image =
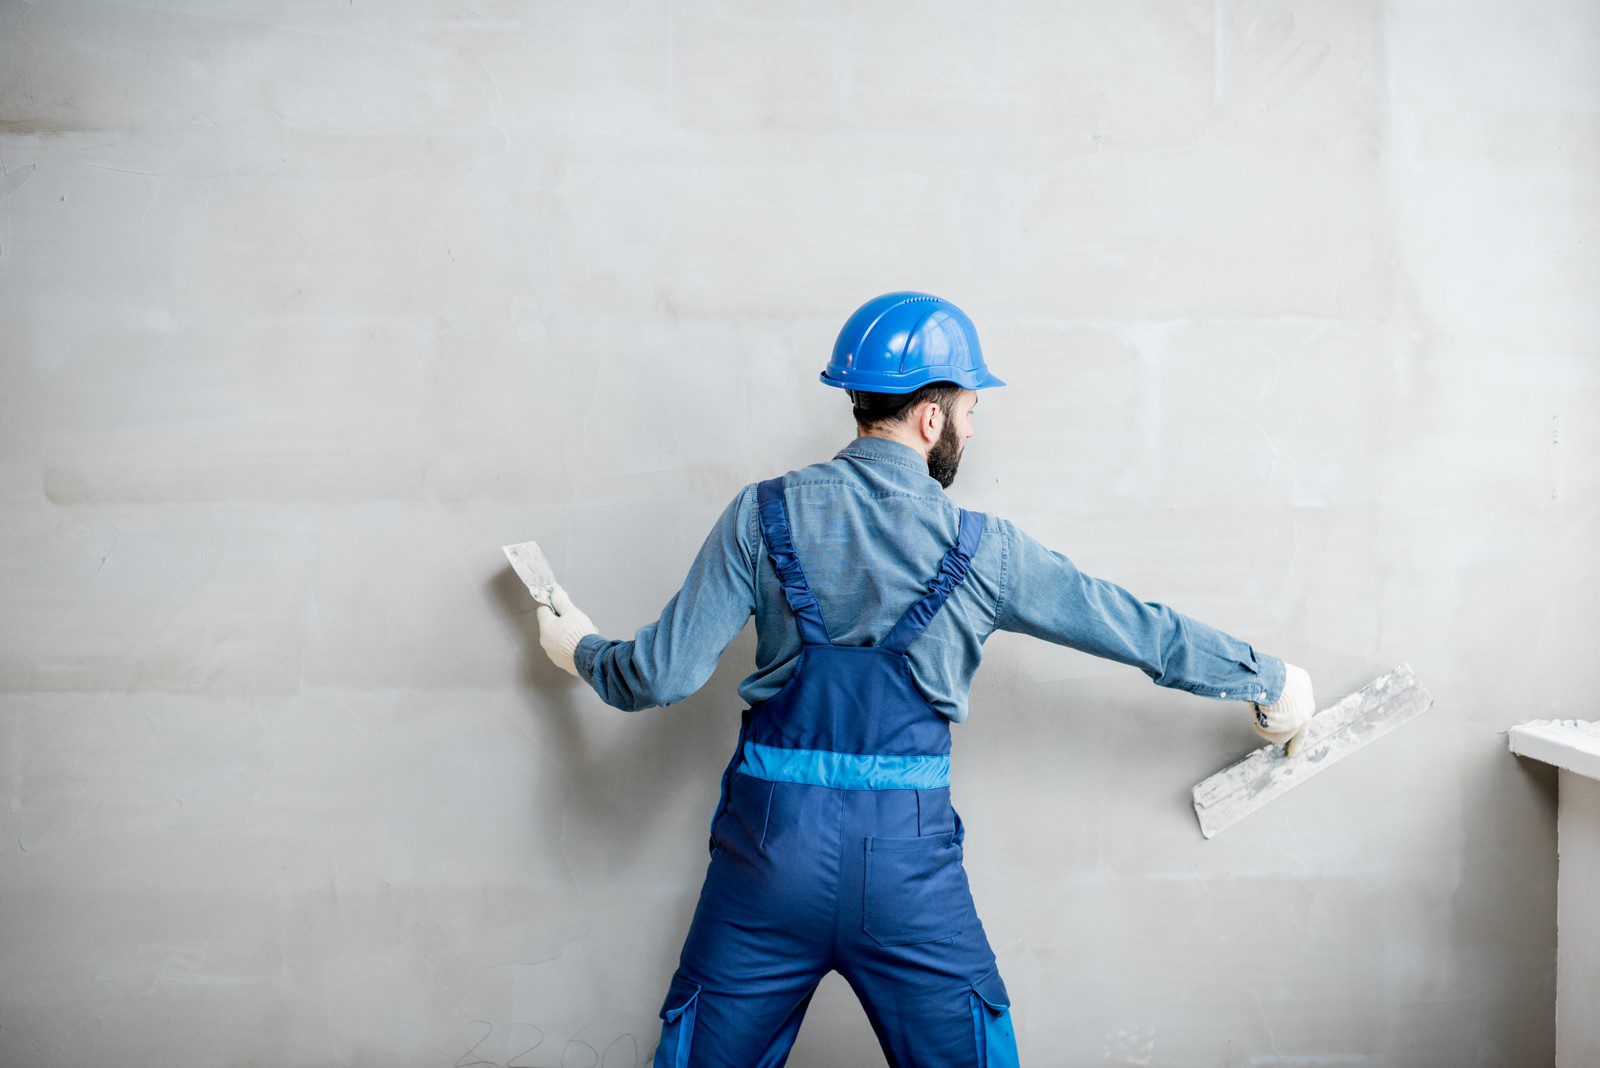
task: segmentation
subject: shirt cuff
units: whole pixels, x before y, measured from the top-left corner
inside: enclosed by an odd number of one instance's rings
[[[584,634],[574,649],[574,664],[581,678],[593,685],[593,661],[600,651],[608,645],[608,640],[597,633]]]
[[[1250,695],[1249,699],[1260,704],[1270,704],[1278,700],[1282,693],[1286,678],[1285,661],[1271,655],[1257,653],[1259,685],[1255,694]]]

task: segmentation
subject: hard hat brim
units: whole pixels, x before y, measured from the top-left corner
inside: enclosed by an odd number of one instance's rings
[[[893,374],[878,372],[854,372],[842,377],[832,377],[825,371],[819,375],[820,382],[837,388],[894,394],[910,393],[932,382],[951,382],[968,389],[983,389],[1007,384],[986,368],[976,369],[952,366],[921,367],[905,374]]]

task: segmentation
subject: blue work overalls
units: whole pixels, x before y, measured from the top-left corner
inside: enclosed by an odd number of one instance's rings
[[[738,745],[723,775],[721,796],[709,830],[711,858],[697,907],[660,1014],[664,1024],[654,1063],[659,1068],[767,1068],[784,1064],[817,984],[828,971],[840,971],[860,999],[891,1066],[1005,1068],[1018,1064],[1007,993],[972,899],[963,863],[964,828],[949,796],[950,723],[917,688],[906,651],[963,579],[982,533],[983,513],[960,510],[958,542],[947,551],[926,594],[906,611],[880,646],[842,646],[831,642],[795,551],[780,476],[758,484],[758,508],[763,539],[798,627],[803,646],[792,674],[778,692],[744,711]]]

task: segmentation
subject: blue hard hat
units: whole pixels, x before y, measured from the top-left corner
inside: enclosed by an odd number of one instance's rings
[[[830,362],[820,376],[823,383],[848,390],[895,394],[909,393],[931,382],[948,381],[972,390],[1006,384],[986,368],[973,322],[956,305],[931,294],[905,291],[883,294],[866,302],[850,316],[838,336]]]

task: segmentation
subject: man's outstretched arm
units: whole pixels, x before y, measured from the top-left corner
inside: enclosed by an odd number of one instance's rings
[[[680,590],[667,602],[658,620],[639,628],[632,640],[613,640],[589,633],[578,642],[573,657],[579,677],[590,683],[605,702],[626,712],[673,704],[696,692],[711,676],[722,653],[755,611],[754,549],[749,543],[749,532],[754,522],[753,483],[734,497],[705,539]]]
[[[1286,669],[1283,660],[1254,650],[1249,644],[1160,603],[1143,601],[1117,584],[1082,573],[1066,555],[1048,549],[1007,520],[999,520],[1006,542],[1006,560],[996,629],[1019,632],[1139,668],[1157,684],[1219,699],[1246,700],[1268,704],[1276,701],[1284,688]]]

